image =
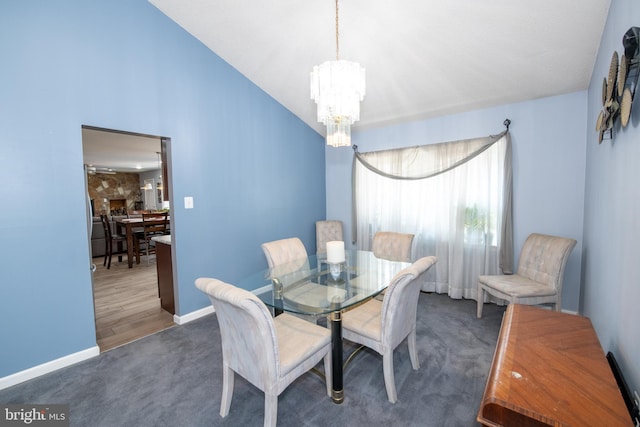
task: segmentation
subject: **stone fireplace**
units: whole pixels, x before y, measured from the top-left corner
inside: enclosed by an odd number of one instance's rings
[[[140,176],[136,173],[126,173],[104,174],[97,173],[88,175],[88,186],[89,196],[92,202],[94,217],[103,214],[124,215],[128,212],[136,210],[136,203],[139,207],[142,200],[140,188]]]

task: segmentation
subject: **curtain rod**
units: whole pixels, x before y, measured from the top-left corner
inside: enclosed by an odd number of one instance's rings
[[[511,125],[511,120],[507,118],[506,118],[503,123],[503,124],[506,128],[507,131],[509,131],[510,123]],[[358,151],[358,146],[354,144],[352,147],[353,151],[356,152]]]

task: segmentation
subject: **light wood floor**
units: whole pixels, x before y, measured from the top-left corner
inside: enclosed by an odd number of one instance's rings
[[[161,308],[158,293],[155,255],[151,254],[149,266],[145,257],[142,257],[140,264],[134,264],[133,268],[128,268],[125,254],[122,262],[118,262],[117,256],[113,256],[110,270],[102,265],[104,258],[100,257],[93,258],[93,263],[97,265],[94,275],[94,296],[97,342],[101,352],[111,349],[170,327],[175,325],[173,321],[173,315]]]

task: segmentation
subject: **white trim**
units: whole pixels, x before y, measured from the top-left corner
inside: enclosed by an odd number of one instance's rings
[[[552,311],[552,307],[549,305],[548,304],[550,303],[541,303],[543,304],[533,305],[534,306],[543,309],[547,310]],[[580,314],[576,311],[564,309],[559,310],[563,313],[575,315],[579,315]]]
[[[100,350],[98,346],[94,346],[85,350],[62,357],[4,377],[0,378],[0,390],[7,388],[20,383],[54,371],[100,355]],[[174,315],[173,320],[178,326],[206,316],[215,312],[214,307],[210,305],[182,316]],[[253,291],[254,294],[259,294],[268,290],[272,287],[269,285]]]
[[[189,313],[182,316],[174,315],[173,319],[176,324],[181,325],[192,321],[213,313],[216,312],[215,311],[212,305],[200,309]]]
[[[174,315],[173,319],[176,324],[181,325],[192,321],[213,313],[215,312],[214,307],[211,305],[192,312],[182,316]],[[257,295],[271,290],[272,286],[271,285],[267,285],[260,288],[256,289],[251,292]]]
[[[0,378],[0,390],[7,388],[20,383],[74,364],[98,356],[100,352],[98,345],[84,350],[68,355],[33,367],[10,375],[5,377]]]
[[[250,291],[256,295],[261,295],[259,294],[265,293],[272,290],[274,286],[270,285],[266,285],[262,287],[252,291]]]

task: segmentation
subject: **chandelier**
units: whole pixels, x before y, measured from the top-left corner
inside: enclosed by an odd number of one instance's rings
[[[339,59],[339,17],[338,0],[336,0],[336,61],[327,61],[314,67],[311,73],[310,86],[311,98],[317,103],[317,120],[327,126],[327,144],[334,147],[351,145],[351,124],[360,119],[360,103],[363,99],[365,94],[365,70],[358,63]]]

